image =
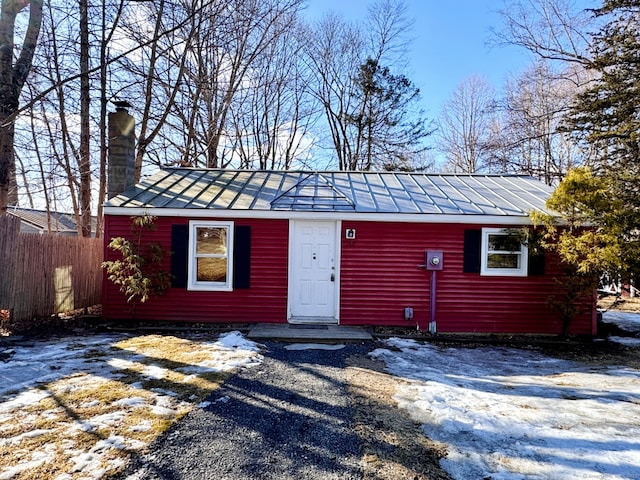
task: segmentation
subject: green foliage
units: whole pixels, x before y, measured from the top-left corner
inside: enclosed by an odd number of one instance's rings
[[[591,168],[581,167],[569,171],[563,180],[546,203],[547,207],[557,212],[557,216],[546,215],[538,212],[532,214],[533,223],[541,228],[537,243],[547,249],[556,253],[564,266],[564,275],[556,280],[562,293],[551,296],[548,301],[555,309],[561,312],[563,320],[563,336],[567,335],[571,322],[582,306],[580,300],[593,293],[603,272],[620,271],[623,246],[615,220],[621,205],[609,187],[607,179],[596,176]]]
[[[568,131],[592,153],[591,168],[577,168],[567,174],[547,203],[548,207],[558,213],[558,217],[535,214],[532,220],[542,227],[543,234],[541,240],[545,246],[556,252],[565,266],[566,274],[561,280],[567,297],[553,300],[568,322],[576,313],[576,300],[595,286],[597,280],[603,272],[625,281],[640,277],[640,153],[640,52],[640,0],[603,0],[601,7],[591,11],[602,26],[591,36],[590,48],[591,58],[588,66],[593,80],[578,94],[562,128]]]
[[[589,145],[595,154],[594,167],[603,191],[596,196],[591,185],[587,185],[587,191],[592,195],[590,204],[585,205],[589,222],[598,229],[599,253],[611,273],[624,279],[637,278],[640,274],[640,159],[640,89],[637,82],[640,77],[640,29],[640,0],[605,0],[600,8],[593,13],[603,21],[602,28],[594,34],[591,49],[593,60],[591,65],[595,80],[579,95],[567,120],[567,124],[577,138]],[[580,201],[580,191],[575,190],[571,193]]]
[[[119,287],[120,291],[126,295],[128,302],[137,302],[144,303],[153,295],[163,295],[169,287],[171,277],[170,273],[162,269],[162,263],[168,252],[158,243],[143,243],[143,232],[156,230],[155,216],[145,215],[133,217],[131,226],[132,238],[116,237],[111,239],[108,248],[120,253],[121,259],[105,261],[102,265],[107,273],[107,278]]]
[[[353,157],[351,161],[350,169],[370,170],[374,167],[389,171],[400,170],[415,170],[414,157],[427,149],[421,142],[431,133],[425,126],[426,122],[421,112],[411,111],[419,99],[419,90],[403,75],[393,75],[388,67],[381,66],[377,60],[370,58],[360,66],[358,72],[354,79],[354,96],[357,100],[355,109],[346,115],[346,123],[355,128],[356,136]]]
[[[622,213],[622,205],[610,187],[608,179],[596,176],[590,167],[579,167],[569,171],[547,202],[547,207],[557,212],[558,217],[533,213],[532,217],[535,224],[544,226],[544,233],[541,239],[546,247],[556,251],[563,262],[578,274],[597,277],[604,272],[619,271],[622,267],[623,251],[625,246],[618,218]]]
[[[562,207],[572,207],[576,216],[569,218],[571,226],[589,224],[594,230],[574,237],[575,246],[568,240],[561,243],[567,260],[579,266],[581,271],[605,270],[616,278],[626,280],[640,277],[640,161],[640,62],[640,0],[603,0],[601,8],[592,11],[603,25],[592,37],[591,45],[593,80],[577,98],[565,124],[578,139],[585,143],[595,155],[592,175],[565,179],[554,196],[556,200],[548,206],[562,213]]]

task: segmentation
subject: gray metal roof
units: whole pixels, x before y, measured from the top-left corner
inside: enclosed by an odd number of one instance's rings
[[[74,215],[52,211],[48,215],[46,211],[17,207],[9,207],[7,213],[16,217],[20,218],[22,223],[21,227],[22,231],[31,232],[48,232],[60,234],[71,235],[77,234],[77,227]]]
[[[533,210],[548,212],[545,202],[554,189],[530,177],[511,175],[474,175],[389,172],[342,172],[274,171],[168,168],[162,170],[123,193],[109,200],[105,206],[108,212],[115,213],[118,208],[237,210],[262,211],[383,213],[457,215],[526,216]]]

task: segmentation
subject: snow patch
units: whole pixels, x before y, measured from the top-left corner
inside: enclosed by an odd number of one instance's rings
[[[220,335],[218,341],[213,344],[214,346],[229,349],[234,349],[243,350],[251,352],[258,352],[260,349],[259,345],[255,342],[248,340],[238,331],[234,331],[226,333]]]
[[[377,349],[369,355],[384,361],[390,373],[408,380],[408,384],[400,386],[394,398],[415,420],[420,422],[426,436],[447,445],[448,454],[440,463],[454,479],[485,478],[508,480],[528,478],[583,479],[640,479],[640,443],[635,440],[640,436],[640,371],[618,367],[587,367],[567,361],[550,358],[532,351],[502,348],[442,348],[410,340],[390,339],[386,345],[394,349]]]
[[[608,311],[602,313],[602,321],[605,323],[611,323],[616,325],[623,330],[631,333],[640,334],[640,314],[631,312],[613,311]]]
[[[632,337],[607,336],[607,340],[612,342],[631,347],[640,347],[640,338]]]
[[[53,460],[53,456],[49,453],[36,451],[32,453],[30,460],[23,462],[11,467],[8,467],[0,471],[0,480],[10,480],[22,472],[39,467],[45,463]]]
[[[58,475],[55,480],[69,480],[73,478],[92,480],[104,477],[109,469],[116,468],[123,461],[113,458],[113,450],[140,449],[146,445],[136,439],[113,435],[97,443],[88,451],[78,449],[76,443],[70,438],[76,431],[95,432],[100,429],[109,429],[123,422],[132,409],[147,407],[158,416],[173,418],[180,410],[193,406],[176,400],[177,393],[164,389],[157,389],[150,399],[137,395],[113,402],[112,406],[121,409],[105,414],[71,420],[59,407],[37,413],[26,413],[53,395],[68,394],[88,386],[98,386],[112,380],[119,381],[131,371],[138,372],[144,368],[142,375],[154,378],[165,378],[169,371],[157,365],[143,365],[146,356],[119,349],[116,358],[112,346],[131,336],[117,334],[113,335],[98,335],[87,338],[70,337],[41,342],[33,341],[33,345],[10,348],[11,356],[0,364],[0,430],[3,443],[20,450],[22,440],[48,434],[50,430],[40,429],[12,436],[7,433],[17,424],[32,424],[39,419],[52,419],[60,422],[67,421],[66,430],[58,442],[48,444],[29,452],[25,451],[14,465],[0,466],[0,479],[11,479],[18,475],[29,476],[29,471],[51,460],[59,450],[72,459],[66,471]],[[258,345],[244,339],[238,331],[221,336],[217,342],[199,343],[208,359],[204,362],[185,367],[185,372],[192,377],[202,372],[229,371],[238,366],[252,366],[261,362]],[[150,431],[153,427],[151,420],[145,420],[124,430],[132,433]],[[87,409],[101,406],[103,402],[96,399],[84,401],[79,407]],[[143,381],[127,385],[131,389],[151,391],[143,387]]]
[[[123,399],[114,402],[113,405],[133,408],[146,406],[148,404],[148,400],[144,398],[140,397],[132,397]]]

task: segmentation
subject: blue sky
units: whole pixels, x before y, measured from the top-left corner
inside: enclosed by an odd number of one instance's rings
[[[525,69],[531,60],[526,51],[513,47],[487,47],[491,27],[500,29],[501,19],[497,12],[503,5],[502,0],[405,0],[409,14],[415,20],[409,70],[406,75],[421,90],[422,102],[428,118],[433,119],[438,116],[442,105],[462,81],[474,73],[483,76],[499,91],[509,74],[516,74]],[[358,21],[367,15],[367,8],[374,0],[308,0],[307,16],[311,19],[331,11],[341,15],[346,20]]]

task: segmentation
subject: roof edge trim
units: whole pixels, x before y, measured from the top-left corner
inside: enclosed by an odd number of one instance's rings
[[[111,207],[104,207],[104,214],[116,216],[133,216],[146,214],[161,217],[239,219],[287,219],[372,221],[410,223],[443,223],[489,225],[529,225],[533,223],[528,215],[505,215],[501,216],[480,214],[410,214],[388,213],[368,213],[341,211],[314,212],[293,211],[220,210],[214,209],[186,209]]]

